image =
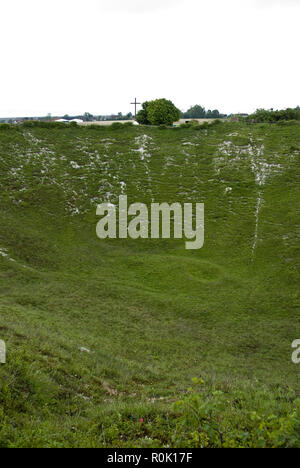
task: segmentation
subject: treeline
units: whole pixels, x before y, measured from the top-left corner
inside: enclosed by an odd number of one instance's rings
[[[102,121],[114,121],[121,120],[119,121],[128,120],[132,120],[133,116],[134,115],[130,112],[124,115],[120,111],[118,114],[104,115],[94,115],[90,113],[87,112],[82,115],[70,116],[67,114],[62,117],[66,120],[68,120],[79,119],[85,121],[83,122]]]
[[[11,130],[18,130],[24,128],[49,128],[47,129],[59,128],[64,129],[68,127],[72,127],[72,128],[76,127],[80,128],[76,122],[71,122],[69,123],[52,121],[38,120],[25,120],[22,122],[18,123],[18,125],[17,125],[13,123],[1,123],[0,121],[0,131]],[[97,127],[101,127],[98,124]]]
[[[289,108],[281,110],[277,110],[271,109],[270,110],[260,109],[256,110],[256,112],[250,115],[246,119],[246,121],[256,123],[273,123],[277,122],[282,121],[300,120],[300,108],[299,106],[295,108]]]
[[[205,119],[209,119],[224,118],[228,116],[225,114],[221,114],[217,109],[213,110],[207,110],[206,112],[206,109],[200,105],[195,105],[189,108],[186,112],[182,112],[181,114],[181,118],[192,119],[201,119],[201,118]]]
[[[92,122],[88,125],[82,126],[75,121],[66,122],[64,121],[56,121],[34,120],[27,120],[23,122],[17,124],[11,123],[4,123],[0,122],[0,131],[22,131],[22,129],[33,128],[56,129],[63,129],[61,130],[70,129],[93,130],[100,131],[104,131],[107,129],[114,129],[112,130],[124,129],[134,127],[133,121],[129,121],[119,122],[118,121],[112,122],[108,125],[100,125]]]

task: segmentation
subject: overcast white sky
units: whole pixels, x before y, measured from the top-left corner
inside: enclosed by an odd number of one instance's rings
[[[1,52],[0,95],[0,116],[44,115],[50,112],[54,115],[90,113],[101,114],[122,112],[126,113],[134,109],[129,103],[136,97],[141,101],[162,97],[170,99],[181,109],[186,110],[189,106],[197,103],[222,112],[250,112],[259,107],[278,108],[300,105],[299,86],[300,80],[299,37],[300,0],[25,0],[0,1]]]

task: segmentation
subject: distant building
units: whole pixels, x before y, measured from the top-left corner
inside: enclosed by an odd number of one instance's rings
[[[105,119],[103,120],[110,121],[116,121],[120,119],[120,116],[118,115],[108,115],[110,116],[105,116]]]
[[[237,121],[241,120],[249,116],[249,114],[243,113],[238,113],[240,114],[235,114],[230,116],[232,120]]]

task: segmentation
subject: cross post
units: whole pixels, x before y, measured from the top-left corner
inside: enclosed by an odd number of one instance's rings
[[[137,98],[135,98],[135,102],[134,102],[130,104],[135,106],[135,119],[136,121],[137,111],[137,105],[139,105],[142,103],[137,102]]]

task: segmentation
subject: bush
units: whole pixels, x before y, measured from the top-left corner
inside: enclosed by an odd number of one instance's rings
[[[49,128],[47,129],[56,128],[66,128],[67,125],[70,125],[63,122],[57,122],[37,121],[32,121],[28,120],[30,121],[24,121],[22,125],[24,129],[25,128]]]
[[[203,122],[203,123],[197,126],[195,126],[194,125],[193,130],[199,131],[206,130],[210,127],[212,126],[212,124],[207,122]]]
[[[214,126],[222,125],[223,123],[223,121],[219,119],[216,119],[212,121],[209,125]]]
[[[211,125],[211,124],[207,122],[203,122],[200,127],[200,129],[208,129]]]
[[[10,124],[6,123],[2,123],[1,125],[0,123],[0,131],[10,130],[12,127]]]
[[[277,125],[282,126],[291,126],[296,124],[299,122],[296,120],[280,120],[276,122]]]
[[[200,125],[199,121],[197,120],[193,120],[189,121],[188,125],[191,127],[199,127]]]
[[[106,129],[104,125],[92,124],[90,125],[85,126],[85,128],[89,130],[93,130],[98,131]]]
[[[110,127],[110,128],[115,130],[119,129],[123,129],[124,128],[124,124],[123,124],[119,122],[115,122],[111,124]]]
[[[31,128],[35,126],[35,122],[33,121],[24,121],[22,125],[24,128]]]
[[[275,394],[265,388],[257,389],[249,388],[245,390],[235,389],[229,394],[227,391],[215,390],[208,391],[203,389],[204,384],[203,380],[193,379],[194,386],[185,397],[174,405],[174,409],[179,418],[175,435],[175,444],[179,447],[224,448],[300,448],[300,400],[294,395],[285,394],[279,391]]]
[[[278,110],[274,111],[273,109],[269,110],[262,109],[258,109],[255,113],[247,117],[247,121],[259,123],[259,122],[263,122],[274,123],[280,121],[290,121],[295,120],[300,121],[300,108],[298,107],[294,109],[290,108],[282,110]]]

